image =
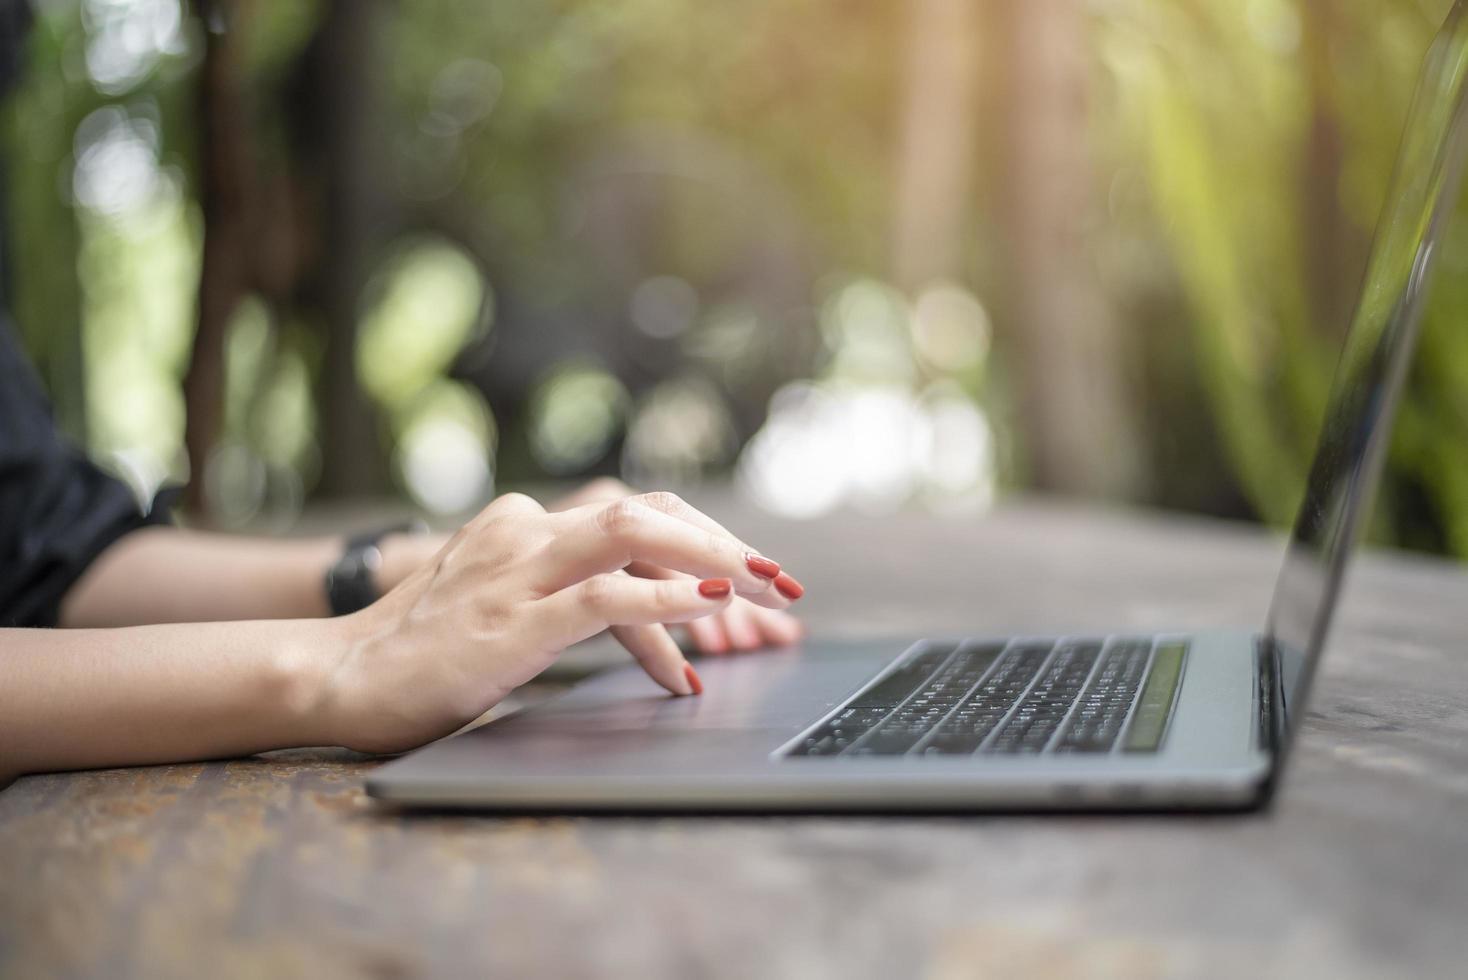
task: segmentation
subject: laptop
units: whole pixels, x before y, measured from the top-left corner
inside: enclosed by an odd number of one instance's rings
[[[706,694],[691,699],[653,695],[640,668],[631,665],[595,675],[555,699],[390,762],[367,777],[369,795],[398,805],[532,811],[880,811],[1046,809],[1209,810],[1255,808],[1271,799],[1305,710],[1353,545],[1370,506],[1415,341],[1435,252],[1458,191],[1465,148],[1465,84],[1468,80],[1468,21],[1458,0],[1426,57],[1301,505],[1263,631],[923,639],[913,642],[808,643],[798,649],[703,662]]]

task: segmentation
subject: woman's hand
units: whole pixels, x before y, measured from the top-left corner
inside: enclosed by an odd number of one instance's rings
[[[688,621],[682,625],[695,649],[704,654],[721,654],[736,650],[752,650],[765,645],[782,646],[796,643],[804,633],[801,622],[788,612],[759,605],[737,596],[731,603],[711,616]],[[638,495],[637,491],[618,480],[609,477],[594,480],[567,497],[547,505],[550,511],[560,511],[595,503],[606,503]],[[684,573],[637,560],[627,567],[629,574],[648,579],[688,579]],[[796,598],[804,591],[787,573],[777,579],[778,586]]]
[[[502,496],[454,535],[437,555],[367,610],[334,621],[342,653],[330,666],[323,709],[338,743],[373,752],[401,751],[455,731],[544,670],[564,648],[610,627],[656,682],[675,694],[699,693],[702,683],[661,624],[687,622],[728,609],[738,595],[765,609],[784,610],[791,603],[792,580],[713,521],[671,494],[654,493],[548,513],[526,495]],[[668,570],[683,575],[653,580],[625,574],[628,567]]]
[[[785,611],[763,607],[737,596],[728,606],[712,615],[680,624],[695,650],[704,654],[720,654],[795,643],[803,636],[804,630],[799,620]],[[376,576],[384,592],[390,591],[434,557],[448,541],[446,534],[392,534],[380,544],[384,564]],[[568,496],[546,506],[549,511],[558,512],[595,503],[603,504],[638,495],[636,490],[613,478],[600,478],[587,484]],[[637,560],[626,571],[637,577],[653,579],[689,579],[683,573]],[[789,591],[798,593],[801,587],[786,574],[779,582]],[[618,635],[627,631],[619,628],[612,631]]]

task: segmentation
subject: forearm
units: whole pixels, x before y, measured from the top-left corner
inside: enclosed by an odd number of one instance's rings
[[[324,538],[285,540],[242,537],[161,527],[140,530],[123,538],[102,554],[70,591],[62,604],[60,624],[66,627],[89,628],[148,624],[318,617],[329,614],[323,584],[326,571],[342,550],[341,539]]]
[[[268,621],[150,626],[107,630],[48,630],[0,629],[0,652],[5,678],[0,685],[0,786],[20,773],[231,757],[275,748],[336,743],[325,705],[334,655],[341,641],[337,621],[314,620],[305,622]]]
[[[152,624],[325,617],[329,614],[325,588],[325,574],[343,553],[343,538],[278,539],[249,537],[157,527],[134,531],[105,551],[74,586],[61,604],[60,625],[74,629]],[[384,594],[431,558],[447,540],[445,535],[393,533],[380,540],[382,563],[375,580]]]
[[[740,594],[772,610],[784,610],[803,590],[780,567],[671,494],[654,494],[550,514],[528,497],[512,493],[499,498],[442,546],[426,535],[396,549],[408,572],[378,601],[351,616],[290,621],[273,618],[106,629],[0,630],[0,780],[21,772],[229,757],[281,747],[330,744],[375,751],[401,751],[453,732],[546,668],[564,648],[610,627],[653,679],[671,693],[694,696],[702,690],[696,672],[662,626],[719,614]],[[277,613],[318,588],[321,565],[306,551],[284,562],[282,546],[161,530],[132,534],[104,555],[67,599],[65,621],[72,626],[130,618],[203,618],[241,608],[233,603],[264,601]],[[640,562],[680,574],[657,580],[628,576],[623,570]],[[291,582],[282,570],[298,561],[305,574]],[[271,598],[248,595],[252,582]]]

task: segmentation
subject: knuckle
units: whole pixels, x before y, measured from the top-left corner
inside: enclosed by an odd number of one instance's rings
[[[498,497],[491,504],[489,509],[504,512],[521,512],[529,510],[540,511],[540,505],[534,499],[523,493],[511,492]]]
[[[705,539],[705,548],[709,556],[716,560],[730,559],[730,541],[725,536],[712,532],[707,532]]]
[[[644,494],[639,498],[642,503],[653,510],[666,514],[676,514],[685,509],[684,501],[675,493],[668,491],[655,491]]]
[[[614,591],[611,580],[608,576],[598,575],[583,581],[581,588],[581,600],[584,605],[596,611],[604,611],[610,605]]]
[[[595,499],[606,499],[619,498],[632,495],[633,491],[623,482],[613,477],[604,476],[594,479],[584,487],[584,493],[588,496]]]
[[[660,580],[655,583],[654,602],[657,608],[661,610],[670,610],[678,608],[684,604],[688,589],[687,581],[670,580]]]
[[[474,546],[478,555],[482,557],[493,554],[497,557],[507,551],[524,550],[531,533],[529,528],[525,527],[523,520],[504,515],[499,515],[485,522],[480,528]]]
[[[642,521],[642,507],[630,498],[624,498],[609,504],[598,513],[597,519],[600,529],[606,534],[616,537],[624,536],[634,531]]]
[[[496,638],[512,630],[514,623],[514,616],[499,603],[485,601],[478,604],[476,611],[475,632],[482,640]]]

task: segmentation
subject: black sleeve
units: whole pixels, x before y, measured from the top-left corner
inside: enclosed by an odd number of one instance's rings
[[[145,514],[130,488],[100,470],[56,432],[47,401],[0,306],[0,626],[55,626],[62,598],[92,562],[117,539],[143,526],[169,522],[167,507],[156,503]]]

